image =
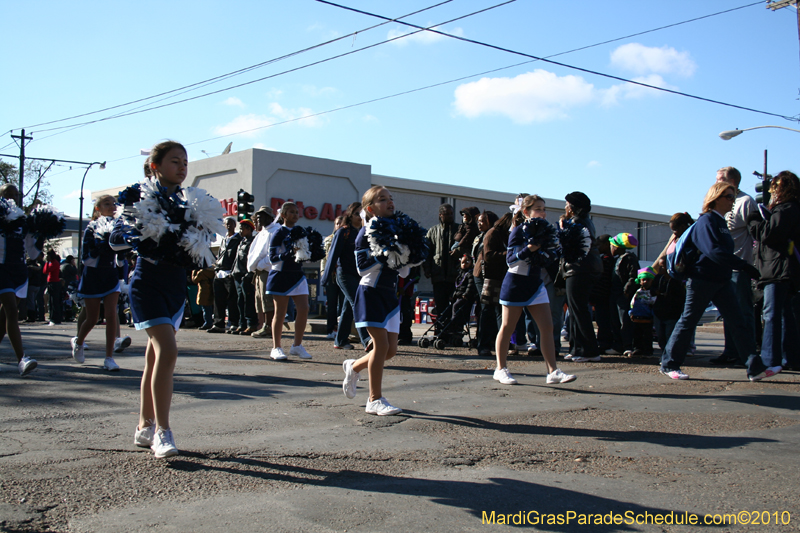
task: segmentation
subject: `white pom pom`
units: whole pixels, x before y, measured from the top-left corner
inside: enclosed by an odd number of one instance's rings
[[[294,243],[296,249],[295,256],[295,261],[299,263],[310,260],[311,256],[309,249],[308,241],[307,237],[304,237]]]

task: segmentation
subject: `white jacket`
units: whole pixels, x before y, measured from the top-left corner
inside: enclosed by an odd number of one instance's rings
[[[248,253],[247,262],[247,269],[252,272],[259,271],[269,271],[273,268],[269,258],[270,241],[273,235],[280,229],[281,225],[274,222],[257,233]]]

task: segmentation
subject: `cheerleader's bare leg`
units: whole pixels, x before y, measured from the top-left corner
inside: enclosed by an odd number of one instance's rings
[[[0,305],[2,305],[2,310],[0,310],[0,319],[4,319],[5,330],[17,358],[18,362],[22,360],[24,352],[21,335],[18,322],[18,310],[16,294],[13,292],[0,293]]]
[[[146,348],[145,359],[145,366],[143,370],[140,388],[140,416],[138,430],[155,424],[155,414],[151,383],[152,379],[153,370],[155,363],[155,349],[151,340],[148,339]]]
[[[369,401],[373,401],[382,397],[382,378],[385,362],[389,360],[396,354],[397,349],[398,333],[389,333],[386,329],[373,327],[367,327],[368,332],[373,341],[373,348],[369,353],[362,357],[353,364],[353,371],[360,372],[366,368],[368,370],[370,394]]]
[[[302,343],[305,331],[309,309],[308,295],[301,295],[293,298],[296,309],[295,327],[294,338],[294,346],[300,346]],[[285,315],[286,310],[284,309],[283,315]],[[276,310],[276,316],[278,314]],[[281,331],[279,327],[278,331]],[[275,330],[273,326],[273,331]]]
[[[522,307],[516,306],[502,306],[502,326],[496,338],[496,345],[497,369],[507,368],[507,358],[510,339],[518,321],[522,313]]]
[[[119,292],[114,292],[106,296],[103,299],[105,313],[106,331],[106,358],[112,358],[113,354],[114,346],[116,340],[119,336],[119,326],[117,310],[117,305],[119,296]]]
[[[288,305],[289,297],[287,296],[273,295],[274,307],[274,315],[272,321],[272,333],[274,348],[282,348],[281,342],[284,321]],[[304,323],[303,330],[306,328]],[[307,312],[307,303],[306,305],[306,314]]]
[[[530,313],[540,331],[540,348],[547,367],[547,373],[549,374],[555,371],[557,367],[555,355],[555,341],[552,333],[553,327],[551,310],[549,303],[543,304],[532,305],[528,307]]]
[[[80,346],[84,343],[87,336],[97,323],[99,318],[101,302],[101,298],[84,298],[84,307],[86,311],[85,315],[78,332],[77,341],[78,346]]]
[[[175,331],[172,324],[160,324],[146,329],[149,339],[149,343],[153,350],[154,357],[150,381],[152,398],[152,404],[157,428],[170,429],[169,415],[173,390],[173,375],[178,353],[175,335]]]

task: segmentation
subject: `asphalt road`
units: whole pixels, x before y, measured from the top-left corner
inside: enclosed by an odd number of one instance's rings
[[[341,394],[341,360],[361,352],[341,352],[319,334],[307,334],[306,346],[314,360],[270,361],[270,341],[182,329],[171,421],[181,455],[162,461],[132,444],[146,334],[129,330],[134,344],[116,360],[123,370],[114,374],[102,370],[103,327],[95,328],[87,340],[91,347],[83,366],[71,362],[69,347],[73,324],[57,327],[22,325],[27,353],[39,360],[39,367],[29,378],[20,378],[7,339],[0,346],[0,531],[326,531],[500,531],[504,520],[533,531],[795,531],[800,529],[798,494],[800,471],[800,374],[787,372],[760,383],[747,382],[744,369],[714,367],[706,361],[722,349],[719,330],[698,332],[698,355],[686,361],[690,381],[674,382],[657,373],[657,358],[606,357],[601,363],[559,365],[579,377],[565,386],[546,386],[541,358],[511,357],[509,367],[520,385],[501,386],[491,378],[492,361],[467,350],[403,347],[384,373],[384,395],[405,413],[384,418],[364,414],[367,381],[361,380],[355,401]],[[656,525],[635,523],[664,517],[672,521],[748,521],[746,525]]]

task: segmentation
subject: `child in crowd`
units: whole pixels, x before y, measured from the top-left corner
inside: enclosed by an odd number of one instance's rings
[[[449,332],[457,335],[469,318],[472,307],[477,300],[478,295],[472,270],[473,264],[471,257],[465,254],[462,257],[460,262],[461,270],[455,283],[455,290],[451,298],[452,308],[451,322],[448,327]]]
[[[215,272],[213,268],[192,270],[191,277],[192,282],[198,285],[198,292],[196,300],[197,305],[201,307],[203,318],[203,324],[198,328],[201,330],[207,330],[213,327],[213,283]]]
[[[630,304],[629,316],[633,324],[634,332],[634,349],[631,356],[648,356],[653,355],[653,307],[656,301],[656,297],[650,293],[655,277],[655,271],[649,266],[638,271],[636,281],[640,288],[636,290]]]

